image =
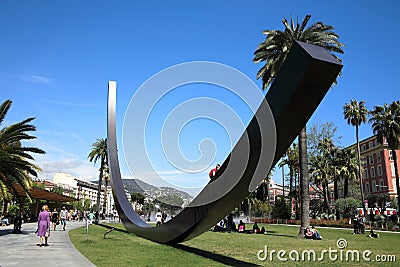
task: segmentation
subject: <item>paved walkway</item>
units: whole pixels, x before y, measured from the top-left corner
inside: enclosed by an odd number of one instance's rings
[[[52,231],[48,241],[49,245],[48,247],[40,247],[36,245],[39,243],[39,237],[34,233],[37,227],[37,223],[27,223],[22,225],[22,234],[12,234],[13,226],[0,226],[0,267],[17,266],[27,266],[31,267],[36,266],[75,266],[86,267],[96,266],[87,259],[75,249],[70,240],[68,234],[68,230],[80,227],[85,226],[85,222],[68,222],[66,227],[67,231],[60,231],[61,227],[57,226],[57,231]]]

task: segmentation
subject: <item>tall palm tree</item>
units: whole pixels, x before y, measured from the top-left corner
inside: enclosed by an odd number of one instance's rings
[[[368,120],[372,123],[372,128],[374,133],[377,137],[378,142],[382,145],[386,138],[388,145],[391,150],[394,163],[394,168],[396,180],[397,197],[398,205],[398,212],[400,212],[400,188],[398,168],[397,161],[397,156],[396,152],[400,147],[400,101],[395,101],[389,105],[384,103],[384,106],[376,106],[370,113],[372,117]]]
[[[355,126],[356,133],[356,137],[358,166],[358,174],[360,185],[360,190],[362,203],[365,215],[366,213],[364,202],[365,201],[364,197],[363,182],[362,176],[361,159],[360,153],[359,134],[359,126],[367,121],[368,111],[363,100],[359,102],[359,104],[357,100],[351,100],[349,104],[346,103],[343,108],[344,108],[344,117],[349,125]]]
[[[266,30],[262,33],[266,35],[265,41],[259,44],[254,54],[253,62],[257,63],[265,61],[265,65],[259,70],[256,77],[262,79],[262,88],[265,89],[272,84],[276,77],[283,62],[284,62],[294,40],[296,40],[322,47],[329,51],[336,58],[341,61],[334,53],[344,54],[342,48],[344,45],[339,42],[339,36],[333,31],[334,27],[318,21],[307,28],[306,27],[312,15],[306,15],[300,25],[297,20],[295,24],[290,17],[290,25],[286,18],[282,19],[285,29],[284,31],[276,30]],[[298,237],[304,237],[304,230],[310,225],[309,208],[309,189],[308,166],[307,152],[306,131],[305,125],[299,136],[300,174],[301,214],[301,226]]]
[[[95,165],[99,159],[100,161],[99,176],[98,187],[97,200],[97,204],[96,209],[97,213],[100,213],[100,201],[101,189],[102,181],[104,176],[105,168],[106,167],[108,162],[107,157],[107,139],[102,138],[98,138],[96,142],[92,144],[90,154],[89,152],[88,158],[90,162],[94,162]]]
[[[284,156],[285,158],[282,159],[278,165],[280,167],[287,165],[289,170],[289,195],[291,195],[293,190],[293,184],[295,176],[296,170],[298,167],[298,151],[297,144],[293,143],[291,147],[288,148]]]
[[[25,147],[20,142],[37,138],[34,136],[28,133],[36,130],[35,126],[29,123],[35,119],[33,118],[29,118],[22,121],[5,127],[0,130],[0,187],[1,191],[0,196],[6,198],[12,193],[16,194],[15,184],[20,184],[28,197],[29,197],[29,190],[32,185],[32,181],[29,175],[37,177],[38,172],[42,170],[32,162],[35,158],[30,153],[42,154],[46,153],[42,150],[34,147]],[[0,126],[13,103],[11,100],[5,100],[0,106]]]
[[[358,168],[358,163],[357,156],[355,150],[351,149],[344,149],[340,150],[337,156],[338,156],[339,164],[339,169],[338,169],[340,176],[344,178],[343,189],[343,195],[346,199],[349,195],[349,180],[354,180],[357,178]]]
[[[338,153],[338,149],[334,144],[334,143],[331,138],[327,137],[328,138],[324,138],[319,144],[318,147],[322,155],[327,159],[329,166],[329,176],[333,178],[332,179],[334,183],[334,199],[337,200],[338,198],[338,175],[337,177],[338,172],[339,162]]]
[[[330,181],[329,177],[330,177],[331,170],[330,166],[330,162],[329,158],[328,158],[323,155],[316,155],[311,158],[310,163],[310,171],[313,182],[314,183],[318,186],[322,187],[323,200],[324,206],[324,212],[327,212],[329,215],[329,189],[328,185]]]

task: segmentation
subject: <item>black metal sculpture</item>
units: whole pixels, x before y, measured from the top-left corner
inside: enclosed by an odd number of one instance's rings
[[[270,169],[282,156],[311,116],[340,72],[342,65],[327,51],[320,47],[295,41],[277,77],[250,123],[231,153],[222,165],[218,174],[218,178],[203,189],[192,203],[171,220],[158,227],[153,227],[144,222],[132,208],[125,194],[121,177],[117,152],[116,131],[116,85],[113,81],[109,85],[108,108],[108,154],[111,182],[116,208],[123,223],[127,230],[147,239],[160,243],[176,244],[195,237],[207,231],[223,217],[234,209],[255,187],[255,183],[266,176]],[[275,139],[267,144],[264,139]],[[277,143],[275,148],[268,145]],[[266,166],[261,163],[270,161]],[[236,155],[248,155],[242,157]]]

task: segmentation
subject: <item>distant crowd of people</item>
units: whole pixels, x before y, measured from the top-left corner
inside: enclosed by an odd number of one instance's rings
[[[252,229],[246,230],[246,224],[242,221],[244,220],[240,220],[237,226],[236,225],[233,219],[233,214],[231,213],[222,220],[216,225],[214,226],[212,230],[218,232],[230,232],[247,233],[262,234],[266,233],[265,227],[263,226],[260,228],[257,223],[258,222],[254,222]]]
[[[39,242],[38,246],[49,246],[48,240],[52,228],[52,231],[56,231],[58,225],[61,225],[61,231],[66,231],[66,226],[68,221],[82,221],[85,219],[91,224],[101,218],[97,212],[89,211],[84,212],[80,210],[67,210],[64,205],[59,211],[55,207],[52,212],[49,211],[49,207],[47,205],[43,205],[40,212],[38,216],[37,227],[36,233],[39,238]],[[113,214],[108,216],[114,219],[119,217]]]

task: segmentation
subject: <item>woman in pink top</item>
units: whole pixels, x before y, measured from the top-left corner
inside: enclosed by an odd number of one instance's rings
[[[39,213],[38,220],[38,232],[37,234],[40,238],[39,246],[42,247],[43,237],[45,238],[45,242],[44,246],[48,246],[48,237],[50,234],[50,215],[48,211],[48,207],[49,206],[45,205],[42,207],[42,211]]]

